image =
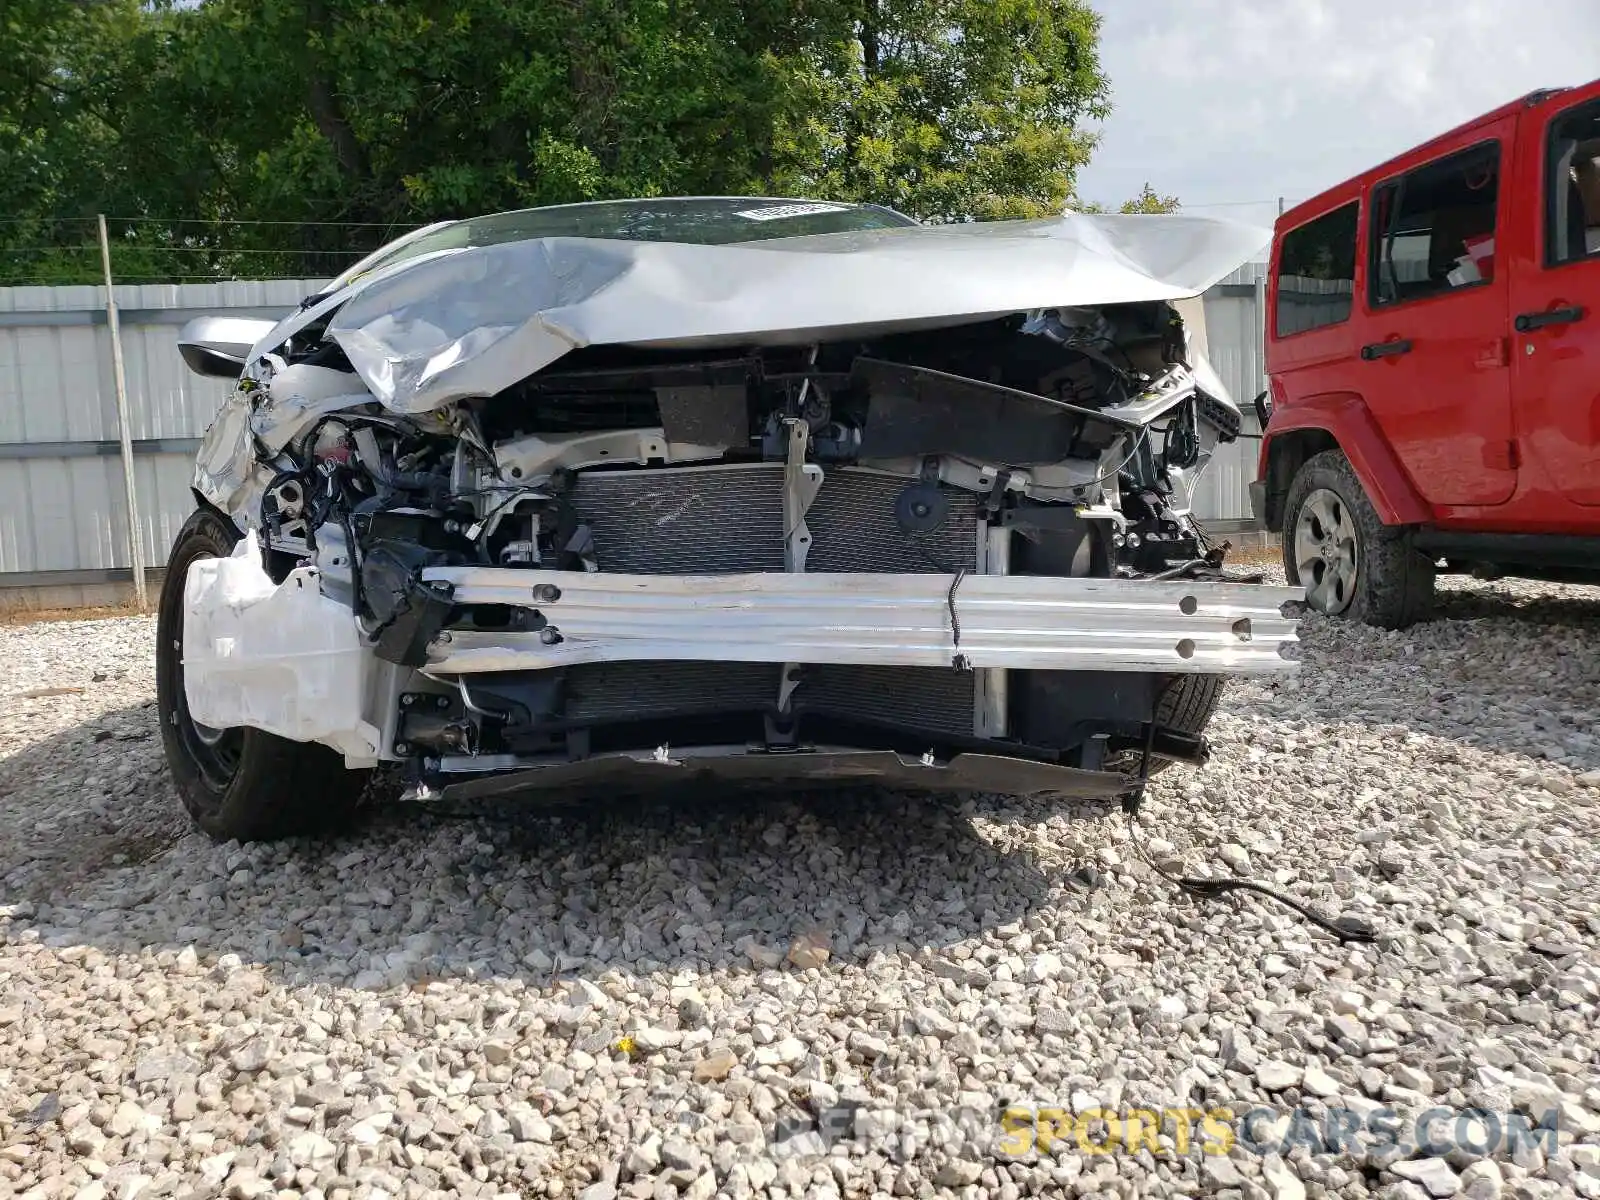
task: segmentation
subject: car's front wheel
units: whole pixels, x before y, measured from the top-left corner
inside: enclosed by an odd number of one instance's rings
[[[1435,574],[1434,563],[1413,549],[1408,531],[1383,524],[1344,453],[1330,449],[1312,457],[1297,471],[1286,498],[1282,550],[1287,582],[1304,588],[1308,606],[1325,614],[1350,617],[1381,628],[1400,629],[1425,617],[1431,605]]]
[[[229,556],[240,537],[238,531],[221,515],[202,508],[180,529],[169,558],[158,609],[156,677],[158,710],[166,760],[180,799],[198,827],[215,840],[259,841],[326,831],[349,818],[356,806],[368,773],[346,770],[339,754],[321,745],[295,742],[252,728],[212,729],[193,719],[188,708],[183,675],[183,634],[185,582],[189,566],[200,559]]]

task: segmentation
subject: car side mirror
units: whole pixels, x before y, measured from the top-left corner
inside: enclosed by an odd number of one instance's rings
[[[1254,397],[1253,406],[1261,428],[1264,432],[1270,420],[1272,409],[1270,395],[1270,390],[1266,388]]]
[[[251,350],[277,323],[267,319],[217,316],[202,316],[187,322],[179,334],[179,351],[189,369],[196,374],[208,377],[237,378],[249,357]]]

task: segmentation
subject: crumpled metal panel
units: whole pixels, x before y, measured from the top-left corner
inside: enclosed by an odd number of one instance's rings
[[[207,430],[194,463],[194,487],[205,497],[220,508],[244,516],[251,525],[259,512],[259,488],[251,490],[248,497],[240,500],[254,477],[268,474],[256,461],[255,446],[252,437],[252,408],[251,397],[236,390],[225,399]]]
[[[426,569],[425,579],[451,583],[457,604],[536,607],[562,640],[547,645],[544,633],[454,631],[432,650],[426,672],[439,675],[543,669],[582,663],[636,660],[826,663],[890,666],[950,667],[959,653],[972,668],[1255,674],[1292,670],[1297,664],[1282,654],[1296,639],[1296,621],[1281,615],[1282,605],[1304,599],[1301,588],[1206,582],[1151,582],[1032,576],[897,574],[628,575],[471,567]],[[534,589],[555,588],[556,599],[533,600]]]
[[[665,347],[797,343],[980,320],[1042,308],[1180,299],[1199,295],[1270,240],[1265,230],[1213,217],[1073,215],[1043,220],[911,227],[723,245],[548,238],[429,254],[380,270],[281,323],[254,348],[259,355],[305,325],[332,316],[327,329],[378,401],[399,413],[421,413],[467,397],[494,394],[579,347],[610,344]]]

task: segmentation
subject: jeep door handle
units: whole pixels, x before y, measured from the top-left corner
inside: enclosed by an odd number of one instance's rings
[[[1407,354],[1412,348],[1412,342],[1408,339],[1400,339],[1364,345],[1361,349],[1360,355],[1363,360],[1372,361],[1380,358],[1397,356]]]
[[[1580,307],[1573,306],[1518,315],[1513,324],[1517,332],[1528,332],[1552,325],[1572,323],[1582,319],[1586,311]]]

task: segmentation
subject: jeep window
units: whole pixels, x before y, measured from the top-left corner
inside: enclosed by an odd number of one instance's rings
[[[1369,258],[1369,299],[1373,308],[1409,302],[1492,281],[1500,157],[1500,142],[1492,140],[1448,156],[1381,185],[1374,193]]]
[[[1600,102],[1592,102],[1563,114],[1552,123],[1548,147],[1549,181],[1547,219],[1547,264],[1558,265],[1600,255]]]
[[[1282,337],[1345,321],[1351,315],[1356,264],[1359,202],[1351,202],[1290,231],[1282,238],[1276,283],[1276,336]]]

